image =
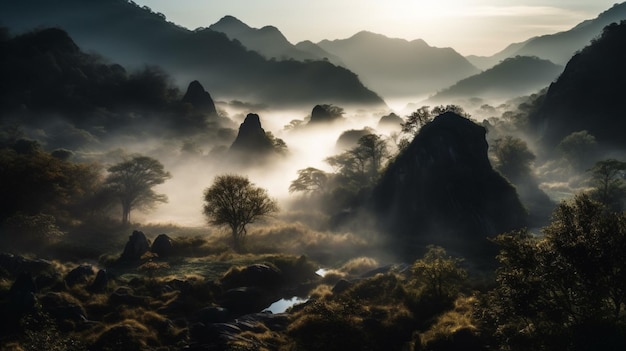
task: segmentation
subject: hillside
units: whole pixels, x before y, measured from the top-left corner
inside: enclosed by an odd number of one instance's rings
[[[626,19],[626,3],[616,4],[615,5],[594,19],[584,21],[567,31],[560,32],[553,34],[535,37],[521,43],[512,44],[501,52],[489,57],[472,56],[466,58],[477,66],[487,68],[496,64],[506,57],[521,56],[536,56],[540,58],[549,60],[560,65],[565,65],[574,54],[589,44],[591,40],[597,37],[601,34],[604,27],[612,23]]]
[[[572,132],[586,130],[597,138],[600,143],[606,146],[619,147],[622,151],[626,146],[626,139],[623,134],[626,129],[626,118],[624,118],[624,85],[626,85],[626,47],[626,20],[618,24],[613,24],[605,28],[601,37],[572,58],[557,81],[551,85],[542,104],[535,113],[530,116],[530,121],[536,132],[542,134],[542,140],[549,146],[554,146]]]
[[[485,99],[504,99],[533,93],[549,85],[562,72],[563,67],[546,60],[535,57],[528,57],[519,56],[506,59],[496,66],[481,73],[462,80],[432,97],[428,101],[440,102],[456,98],[466,98],[477,97]]]
[[[429,94],[479,72],[479,70],[471,64],[463,57],[451,48],[440,48],[432,47],[422,40],[409,41],[402,39],[389,38],[383,35],[362,31],[347,39],[329,41],[325,40],[318,43],[321,48],[337,56],[353,71],[362,79],[366,86],[370,87],[385,97]]]
[[[347,105],[356,104],[383,106],[383,101],[373,92],[364,87],[355,74],[326,62],[294,62],[269,61],[257,53],[248,50],[239,42],[230,40],[226,35],[207,29],[188,30],[166,20],[165,16],[124,0],[83,1],[77,0],[61,0],[53,2],[41,0],[27,0],[18,2],[0,2],[0,22],[14,33],[25,32],[37,27],[58,26],[67,31],[81,49],[96,52],[128,68],[142,67],[146,65],[160,66],[172,75],[180,86],[186,85],[189,81],[200,80],[216,99],[235,99],[274,105],[294,105],[324,102]],[[111,18],[115,18],[115,26],[110,25]]]
[[[257,52],[269,59],[274,58],[280,60],[289,59],[293,59],[302,61],[307,60],[321,60],[322,58],[305,51],[299,49],[292,45],[276,27],[268,26],[259,29],[251,27],[232,16],[225,16],[217,22],[208,27],[211,30],[224,33],[231,39],[236,39],[247,48]]]

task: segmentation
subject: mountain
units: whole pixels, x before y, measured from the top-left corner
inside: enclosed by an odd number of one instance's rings
[[[535,57],[516,56],[516,57],[506,59],[499,64],[479,74],[464,79],[450,87],[441,91],[428,100],[434,102],[439,102],[457,98],[466,98],[477,97],[485,99],[504,99],[533,93],[549,85],[562,72],[563,67],[546,60]]]
[[[514,43],[509,45],[503,50],[489,57],[483,56],[472,55],[466,56],[466,59],[475,66],[482,70],[486,70],[494,66],[507,58],[514,57],[519,50],[531,39],[527,40],[527,41],[519,43]]]
[[[442,246],[455,255],[460,255],[471,261],[488,261],[495,256],[497,250],[488,238],[526,225],[527,215],[514,187],[491,166],[487,153],[486,130],[468,119],[451,112],[446,112],[424,125],[407,148],[389,165],[374,189],[371,204],[378,221],[397,248],[397,253],[407,258],[419,257],[427,245],[432,244]]]
[[[209,27],[211,30],[224,33],[231,39],[236,39],[247,48],[257,52],[269,59],[273,58],[278,60],[293,59],[301,61],[308,60],[320,60],[323,58],[300,49],[291,44],[277,28],[272,26],[266,26],[260,29],[252,28],[236,18],[232,16],[225,16],[217,22]]]
[[[320,57],[322,60],[327,60],[332,63],[338,66],[347,66],[343,62],[339,57],[328,52],[316,44],[308,40],[298,42],[295,46],[299,49],[303,51],[308,52],[316,57]]]
[[[626,139],[624,135],[626,124],[624,101],[626,93],[626,20],[618,24],[611,24],[605,28],[601,37],[575,55],[568,63],[558,80],[551,84],[542,103],[535,112],[529,116],[530,125],[542,136],[542,140],[547,146],[554,147],[566,136],[574,132],[586,130],[596,138],[600,145],[619,148],[622,152],[626,150]]]
[[[466,77],[479,73],[479,70],[451,48],[438,48],[432,47],[422,40],[409,41],[402,39],[389,38],[383,35],[362,31],[347,39],[329,41],[325,40],[318,43],[321,48],[341,58],[344,63],[361,78],[365,85],[373,89],[385,97],[398,96],[413,96],[427,94],[450,85]]]
[[[347,105],[367,105],[384,106],[384,102],[373,92],[365,88],[354,73],[326,62],[269,61],[257,53],[246,49],[240,42],[231,40],[224,34],[208,29],[188,30],[166,20],[165,16],[125,0],[101,0],[97,1],[65,0],[52,1],[40,0],[0,1],[0,23],[15,33],[28,31],[38,27],[57,26],[67,31],[81,49],[96,52],[131,69],[148,65],[160,66],[185,85],[190,81],[200,80],[215,99],[234,99],[276,105],[295,105],[325,102]]]
[[[495,64],[505,58],[519,55],[522,56],[536,56],[553,62],[560,65],[565,65],[574,54],[586,46],[595,38],[601,34],[604,27],[612,23],[626,19],[626,3],[616,4],[608,10],[602,13],[594,19],[584,21],[567,31],[535,37],[521,43],[512,44],[504,50],[490,57],[482,57],[476,56],[468,57],[468,59],[479,67],[489,67],[490,64]]]
[[[170,79],[165,73],[152,67],[130,72],[118,64],[106,62],[99,56],[83,52],[66,32],[57,28],[33,31],[22,35],[0,39],[0,124],[18,126],[26,132],[35,130],[35,137],[50,148],[61,147],[73,149],[109,138],[119,137],[120,133],[137,137],[156,132],[161,137],[187,135],[198,133],[206,135],[220,126],[229,125],[230,121],[217,115],[211,98],[197,82],[190,84],[190,89],[204,94],[201,99],[189,92],[182,98],[179,90],[171,84]]]

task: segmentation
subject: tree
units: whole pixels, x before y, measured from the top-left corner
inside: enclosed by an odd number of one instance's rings
[[[626,260],[623,254],[626,249],[626,217],[623,213],[609,212],[602,204],[592,201],[587,195],[580,195],[571,202],[562,202],[554,213],[552,223],[543,229],[544,237],[535,237],[525,231],[500,235],[495,239],[501,248],[498,258],[500,265],[496,273],[497,287],[491,292],[487,301],[485,312],[494,327],[494,334],[499,335],[502,341],[508,343],[506,349],[542,349],[565,350],[624,349],[626,343],[620,330],[626,321]],[[621,346],[616,348],[614,342]]]
[[[359,139],[357,146],[341,154],[329,157],[325,161],[335,169],[345,181],[349,187],[356,188],[361,188],[373,185],[384,165],[385,161],[390,155],[387,147],[387,143],[381,136],[373,134],[368,134]]]
[[[298,178],[292,181],[289,187],[289,193],[298,192],[311,193],[318,192],[322,192],[325,188],[328,181],[328,175],[323,171],[313,167],[306,167],[308,168],[297,170]]]
[[[607,159],[596,163],[589,171],[591,172],[591,183],[594,187],[591,193],[592,198],[612,209],[618,211],[622,210],[622,201],[626,195],[626,185],[624,180],[626,168],[626,162],[619,161],[615,159]]]
[[[401,124],[402,132],[413,135],[417,134],[420,128],[432,120],[433,116],[430,110],[429,106],[422,106],[412,113],[411,115],[407,116],[406,122]]]
[[[504,138],[496,139],[492,149],[498,162],[496,168],[504,175],[511,180],[515,181],[529,176],[531,171],[530,167],[531,163],[535,158],[535,155],[529,150],[526,142],[521,139],[510,136],[505,136]]]
[[[247,233],[246,226],[270,214],[278,211],[278,206],[276,202],[269,198],[266,190],[251,183],[247,177],[229,174],[217,176],[212,186],[204,190],[204,205],[203,212],[211,224],[221,226],[228,226],[231,230],[234,249],[239,252],[243,249],[245,237]]]
[[[467,271],[461,267],[462,259],[452,257],[448,256],[444,248],[430,244],[426,253],[423,258],[416,261],[412,267],[412,272],[417,282],[423,285],[426,294],[437,299],[454,299],[461,285],[467,278]]]
[[[167,202],[167,196],[163,194],[157,194],[152,188],[157,185],[164,183],[166,180],[171,178],[171,174],[165,171],[163,165],[157,160],[153,158],[145,156],[137,155],[127,160],[110,167],[106,170],[110,173],[105,180],[105,184],[120,201],[122,208],[122,224],[127,225],[130,221],[130,214],[132,209],[139,207],[149,207],[158,202],[164,203]]]
[[[596,138],[587,131],[583,129],[582,131],[574,132],[562,139],[562,141],[557,145],[557,149],[570,164],[574,169],[582,170],[586,168],[591,164],[589,160],[593,160],[597,153],[597,145]]]

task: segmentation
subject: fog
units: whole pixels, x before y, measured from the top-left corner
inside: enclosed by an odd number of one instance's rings
[[[196,153],[181,151],[184,140],[131,142],[127,140],[120,144],[126,154],[141,153],[158,159],[172,175],[171,179],[156,187],[155,191],[168,195],[168,203],[160,204],[153,210],[144,212],[137,211],[132,214],[134,220],[156,223],[169,223],[187,226],[206,226],[206,220],[202,213],[203,199],[203,191],[212,185],[215,176],[226,173],[233,173],[245,175],[255,184],[266,189],[271,197],[279,202],[282,213],[290,211],[290,203],[302,194],[290,194],[288,188],[291,181],[297,178],[297,170],[309,167],[313,167],[329,172],[334,170],[323,160],[344,151],[336,148],[336,143],[341,133],[349,129],[376,128],[379,120],[387,111],[346,110],[343,120],[319,126],[306,125],[307,121],[295,129],[284,128],[293,120],[305,120],[309,118],[312,107],[303,107],[302,109],[280,110],[275,111],[268,109],[258,112],[264,130],[285,141],[288,147],[288,153],[283,156],[275,156],[258,164],[246,166],[239,165],[223,153],[211,154],[211,150],[219,146],[230,147],[228,143],[217,144],[212,141],[193,143],[198,148]],[[218,104],[219,108],[238,124],[242,122],[246,113],[257,113],[257,111],[232,108],[224,104]],[[381,129],[380,134],[387,137]]]

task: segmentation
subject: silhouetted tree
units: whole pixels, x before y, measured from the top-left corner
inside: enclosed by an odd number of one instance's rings
[[[231,230],[233,241],[233,246],[236,251],[243,250],[245,237],[247,233],[246,226],[270,214],[278,211],[278,205],[274,200],[270,199],[265,189],[258,187],[251,183],[247,177],[236,175],[221,175],[216,177],[213,185],[204,191],[204,203],[203,212],[211,224],[221,226],[228,226]]]
[[[164,203],[167,202],[167,196],[163,194],[157,194],[152,188],[157,185],[164,183],[166,180],[171,178],[171,173],[164,171],[164,167],[158,160],[145,156],[137,155],[128,160],[122,162],[108,168],[109,174],[105,181],[106,186],[110,189],[121,202],[122,210],[122,224],[129,224],[131,210],[138,207],[143,206],[149,207],[158,202]]]
[[[591,193],[591,197],[613,210],[618,211],[622,211],[622,202],[626,194],[626,183],[624,180],[626,177],[626,162],[619,161],[615,159],[607,159],[596,163],[589,171],[591,172],[591,183],[594,187]]]
[[[429,106],[422,106],[408,116],[406,117],[406,121],[401,124],[402,132],[414,135],[418,132],[420,128],[432,120],[433,116],[430,111]]]
[[[544,237],[535,237],[524,231],[500,235],[495,239],[501,249],[498,259],[500,263],[496,278],[497,286],[489,295],[484,315],[493,328],[493,334],[498,336],[506,349],[589,350],[622,350],[626,345],[626,340],[620,330],[626,321],[626,284],[626,261],[623,254],[626,249],[626,217],[623,213],[609,212],[602,204],[592,201],[587,195],[580,195],[570,202],[562,202],[554,213],[552,223],[543,229]]]
[[[414,263],[411,269],[414,277],[417,283],[423,286],[424,293],[437,299],[450,298],[455,298],[459,290],[463,283],[467,278],[467,271],[461,265],[463,259],[448,256],[444,248],[430,244],[425,255]]]
[[[312,193],[324,191],[325,188],[328,181],[328,175],[323,171],[313,167],[308,167],[297,171],[298,175],[297,179],[292,181],[289,187],[289,193],[297,192]]]
[[[535,155],[529,150],[526,142],[521,139],[510,136],[505,136],[504,138],[496,139],[493,145],[492,149],[497,160],[496,169],[508,178],[514,180],[529,176],[531,171],[531,162],[535,159]]]
[[[363,188],[373,185],[386,161],[390,156],[386,142],[381,136],[373,134],[369,134],[360,138],[357,146],[341,154],[329,157],[325,161],[339,173],[348,187],[357,188]]]

